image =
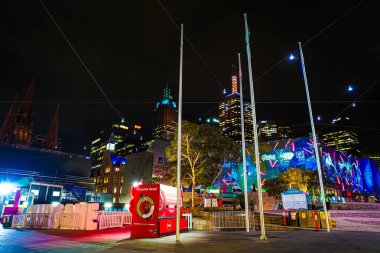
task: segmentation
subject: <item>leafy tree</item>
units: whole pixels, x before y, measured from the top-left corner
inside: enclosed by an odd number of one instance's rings
[[[312,190],[317,190],[319,186],[318,174],[316,171],[308,170],[301,170],[297,168],[292,168],[287,171],[282,173],[278,177],[271,179],[266,179],[264,182],[264,187],[270,195],[278,195],[282,192],[288,189],[293,188],[299,189],[303,191],[308,192]]]
[[[230,161],[239,157],[239,145],[229,138],[222,135],[218,129],[209,125],[199,125],[186,121],[182,121],[182,133],[181,140],[182,144],[181,149],[181,183],[187,185],[192,185],[192,206],[195,207],[195,189],[198,184],[203,185],[208,185],[213,184],[220,175],[225,161]],[[176,167],[177,157],[177,144],[178,136],[176,132],[174,139],[166,150],[166,155],[171,166]],[[166,181],[171,182],[176,178],[176,168],[175,168],[172,173],[165,178]]]

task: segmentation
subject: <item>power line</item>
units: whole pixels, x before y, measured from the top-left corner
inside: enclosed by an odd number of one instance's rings
[[[108,104],[108,101],[31,101],[32,103],[37,104]],[[301,100],[296,100],[294,101],[257,101],[256,104],[304,104],[308,102]],[[156,101],[111,101],[112,104],[156,104]],[[352,103],[352,100],[337,101],[325,100],[315,100],[311,103],[317,104],[321,104],[334,102],[339,103]],[[219,104],[221,101],[185,101],[182,103],[191,104]],[[380,103],[380,100],[357,100],[356,103]],[[2,100],[0,103],[21,103],[26,101]]]
[[[111,107],[119,116],[123,118],[123,116],[120,112],[112,103],[107,95],[104,91],[103,89],[82,59],[72,44],[67,37],[50,12],[43,2],[44,1],[40,0],[40,2],[43,8],[48,15],[56,26],[59,31],[76,56],[91,78],[94,82],[105,98]]]
[[[184,34],[184,37],[186,41],[198,56],[202,62],[210,72],[214,78],[223,89],[224,87],[224,86],[220,80],[219,80],[214,72],[206,61],[192,43],[188,37]],[[180,31],[180,28],[176,21],[174,19],[169,12],[162,3],[158,0],[156,0],[157,2],[169,18],[173,24],[174,24],[178,31]]]
[[[306,45],[310,43],[316,38],[335,24],[339,21],[344,17],[361,5],[364,1],[365,0],[362,0],[347,11],[341,15],[317,33],[304,43],[303,44],[304,48]],[[252,81],[255,83],[261,79],[263,77],[270,73],[280,65],[286,61],[288,57],[284,57],[276,63],[261,74],[256,78]],[[209,113],[210,112],[216,109],[217,108],[213,108],[202,115],[200,116],[203,117]],[[298,52],[298,48],[292,52],[294,53]],[[247,88],[246,86],[244,89]]]
[[[350,82],[354,84],[358,79],[359,81],[360,77],[374,65],[380,57],[380,55],[374,59],[374,60],[370,62],[371,63],[357,75],[357,76]],[[336,103],[338,99],[343,95],[341,93],[318,114],[323,114],[328,108],[332,103]],[[352,103],[352,101],[349,102]]]

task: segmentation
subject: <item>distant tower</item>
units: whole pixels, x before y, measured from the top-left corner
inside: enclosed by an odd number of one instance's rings
[[[55,112],[49,128],[48,133],[43,144],[43,147],[48,149],[55,150],[60,150],[61,148],[61,143],[59,143],[58,134],[59,113],[59,105],[58,105]]]
[[[6,143],[13,144],[21,146],[30,146],[32,142],[32,136],[34,123],[33,106],[32,108],[35,86],[35,80],[33,79],[29,85],[22,104],[17,105],[16,103],[13,103],[0,129],[0,141]]]
[[[235,65],[233,66],[232,77],[231,75],[232,85],[232,93],[227,95],[224,100],[224,101],[219,104],[219,126],[221,130],[224,135],[230,137],[237,142],[241,142],[241,132],[240,109],[240,95],[238,92],[238,77]],[[252,126],[252,110],[251,105],[247,102],[242,103],[244,107],[243,109],[245,129],[245,138],[247,143],[253,143]]]
[[[160,139],[167,140],[173,140],[175,131],[175,126],[177,122],[177,106],[172,97],[170,93],[170,88],[166,87],[163,94],[163,99],[156,104],[155,112],[156,116],[156,120],[153,132],[153,137]]]

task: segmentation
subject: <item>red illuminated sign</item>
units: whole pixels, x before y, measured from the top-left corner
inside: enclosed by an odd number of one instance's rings
[[[130,211],[132,214],[132,226],[131,237],[144,237],[148,238],[157,237],[161,234],[174,232],[176,229],[176,207],[177,189],[174,187],[156,184],[152,184],[150,185],[140,185],[133,187],[131,192],[133,197],[130,203]],[[180,225],[180,229],[183,230],[187,229],[187,221],[185,218],[181,218]],[[181,207],[182,205],[182,194],[181,196]]]

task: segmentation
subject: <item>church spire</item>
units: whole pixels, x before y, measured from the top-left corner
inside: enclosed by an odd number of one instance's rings
[[[12,103],[8,112],[6,116],[0,129],[0,142],[8,142],[10,137],[8,132],[7,134],[7,131],[8,129],[10,124],[14,121],[14,116],[17,111],[17,109],[14,101]]]
[[[31,113],[32,111],[32,106],[34,97],[35,85],[35,77],[30,83],[27,90],[25,95],[24,98],[22,107],[26,113]]]
[[[59,147],[58,146],[58,132],[59,114],[59,105],[57,105],[57,107],[50,125],[46,138],[44,142],[44,147],[49,149],[56,150],[61,148]]]

